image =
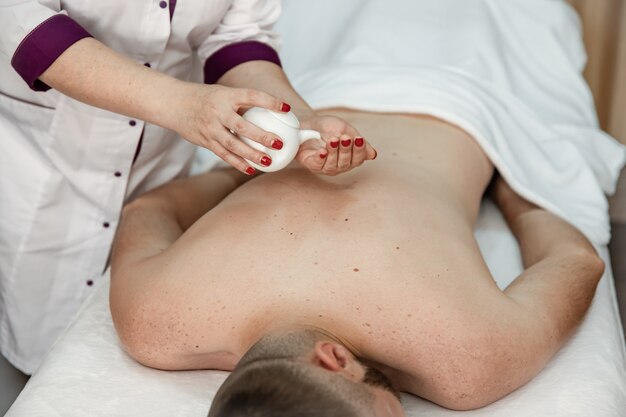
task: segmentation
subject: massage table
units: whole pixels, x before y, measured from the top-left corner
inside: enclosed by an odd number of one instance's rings
[[[389,11],[386,0],[318,0],[311,2],[292,0],[285,2],[285,14],[278,27],[285,37],[282,59],[286,70],[298,90],[316,107],[357,107],[363,110],[422,113],[438,117],[465,129],[480,143],[501,172],[518,192],[574,223],[591,238],[607,266],[589,312],[572,338],[531,382],[486,408],[463,413],[470,417],[626,417],[626,353],[607,247],[609,233],[606,203],[601,188],[610,193],[624,158],[623,152],[598,130],[591,97],[579,73],[585,64],[577,19],[557,0],[463,0],[446,10],[445,0],[396,0],[392,6],[408,8],[402,15],[420,17],[420,24],[372,28],[373,23],[380,25]],[[206,416],[212,398],[227,374],[214,371],[168,372],[150,369],[135,362],[123,351],[114,330],[108,306],[108,280],[99,280],[100,285],[55,345],[6,416],[10,417],[159,416]],[[522,270],[518,246],[493,202],[484,199],[475,233],[484,257],[499,286],[504,289]],[[383,34],[424,28],[423,34],[401,34],[421,42],[417,56],[400,55],[360,65],[340,60],[364,61],[402,48],[384,44]],[[408,394],[401,397],[408,417],[445,417],[459,414]],[[462,13],[452,17],[449,12],[462,6],[475,15],[484,37],[472,32],[471,43],[452,30],[468,21]],[[212,164],[207,152],[198,152],[197,172]],[[516,38],[515,26],[532,27],[531,38]],[[405,68],[400,65],[384,66],[389,59],[418,59]],[[541,64],[545,57],[554,56],[560,72]],[[372,36],[366,44],[374,50],[364,51],[356,38]],[[446,54],[427,49],[429,44],[446,45]],[[435,41],[423,37],[432,35],[440,25],[446,28]],[[537,67],[526,69],[520,65],[537,60]],[[501,49],[509,41],[520,50]],[[542,83],[551,93],[532,88]],[[361,28],[361,34],[349,33],[349,27]],[[541,40],[543,49],[534,51],[536,40]],[[339,43],[334,40],[337,32],[345,35]],[[371,83],[372,73],[380,76],[377,83]],[[516,138],[512,141],[498,140],[499,136]],[[452,59],[458,59],[458,65],[451,71]],[[482,61],[470,61],[473,56],[482,56]],[[298,13],[307,19],[293,19]],[[423,13],[414,13],[421,6]]]

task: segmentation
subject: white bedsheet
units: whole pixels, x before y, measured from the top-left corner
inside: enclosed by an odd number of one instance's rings
[[[55,346],[8,413],[7,417],[101,417],[122,416],[180,417],[206,416],[213,396],[225,377],[226,373],[213,371],[169,372],[148,369],[136,363],[122,351],[113,327],[108,306],[108,285],[103,284],[86,304],[77,319]],[[472,417],[623,417],[626,413],[626,353],[618,315],[611,271],[607,269],[598,289],[591,310],[577,333],[539,375],[527,385],[489,407],[463,414]],[[521,270],[521,263],[516,243],[494,205],[486,199],[481,212],[476,234],[487,263],[501,287],[506,286]],[[445,417],[459,414],[405,394],[403,398],[408,417]],[[602,247],[601,254],[609,265],[607,249]]]

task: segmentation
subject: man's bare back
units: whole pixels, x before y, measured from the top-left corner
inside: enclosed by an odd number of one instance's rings
[[[262,335],[298,328],[314,329],[337,339],[358,357],[380,366],[399,388],[452,408],[472,408],[496,400],[534,377],[566,339],[588,306],[599,276],[597,269],[573,277],[566,251],[551,265],[569,277],[542,276],[549,283],[535,283],[533,276],[516,281],[505,293],[497,288],[483,260],[472,232],[484,191],[492,178],[494,168],[478,145],[465,132],[437,120],[399,115],[381,115],[337,111],[377,147],[381,156],[373,163],[338,177],[318,177],[297,168],[259,177],[241,186],[204,215],[183,234],[158,222],[142,219],[144,230],[164,228],[159,236],[127,234],[123,223],[113,262],[111,308],[118,332],[128,351],[143,364],[162,369],[231,369]],[[557,228],[577,258],[594,251],[574,229],[541,210],[535,210],[553,221],[545,227]],[[566,290],[548,307],[551,290],[579,277],[577,300],[568,300]],[[534,265],[553,252],[521,243],[527,265]],[[128,207],[127,219],[150,204],[165,204],[166,194],[153,196]],[[549,295],[530,300],[528,295],[544,284]],[[215,203],[232,188],[230,184],[216,191]],[[187,205],[197,205],[190,196],[191,185],[179,199],[191,198]],[[190,214],[189,224],[203,213]]]

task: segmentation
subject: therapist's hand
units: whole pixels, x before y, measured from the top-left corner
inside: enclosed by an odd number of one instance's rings
[[[279,137],[258,127],[242,118],[240,114],[252,107],[260,107],[279,112],[286,112],[290,111],[290,106],[281,100],[263,92],[251,89],[232,88],[216,85],[201,85],[193,83],[184,83],[178,102],[181,103],[176,113],[174,130],[190,142],[208,149],[212,151],[227,163],[244,173],[251,175],[256,171],[244,159],[252,161],[260,165],[268,166],[272,164],[270,156],[252,148],[237,138],[235,133],[251,139],[271,149],[281,149],[284,145]]]
[[[360,135],[358,131],[343,119],[332,116],[315,115],[301,121],[301,128],[315,130],[321,132],[322,140],[309,140],[302,144],[296,158],[304,166],[315,173],[333,176],[346,172],[361,165],[367,160],[374,160],[378,154],[373,147]]]
[[[255,172],[243,158],[264,165],[271,165],[271,160],[268,155],[253,149],[238,139],[231,131],[241,134],[270,148],[281,148],[281,141],[276,136],[260,129],[241,118],[240,114],[248,108],[256,106],[266,108],[277,112],[289,110],[289,106],[282,102],[289,97],[282,99],[256,90],[265,89],[266,81],[245,84],[248,74],[238,77],[239,83],[230,87],[219,85],[208,85],[186,82],[146,67],[120,54],[93,38],[83,38],[65,50],[41,76],[40,80],[63,94],[90,105],[138,119],[175,131],[188,141],[211,150],[232,166],[249,175]]]

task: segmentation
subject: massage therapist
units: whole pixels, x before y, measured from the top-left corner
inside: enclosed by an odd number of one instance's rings
[[[196,145],[210,149],[233,167],[252,176],[254,171],[243,158],[267,166],[272,159],[237,140],[231,130],[275,149],[283,147],[280,138],[245,122],[239,115],[248,107],[258,106],[279,112],[293,110],[305,128],[319,130],[326,143],[310,141],[303,145],[297,159],[314,172],[336,175],[375,157],[375,152],[344,120],[316,115],[291,87],[283,72],[275,48],[278,41],[270,29],[280,14],[279,0],[4,0],[0,9],[0,345],[2,354],[21,371],[31,374],[102,275],[124,201],[188,172]],[[204,84],[190,82],[194,59],[204,67]]]

